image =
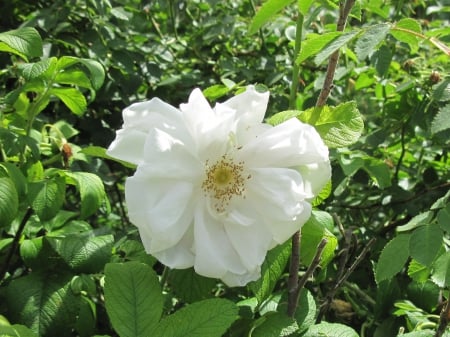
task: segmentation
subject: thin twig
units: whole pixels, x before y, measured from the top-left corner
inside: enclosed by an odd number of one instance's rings
[[[316,103],[316,107],[321,107],[325,105],[329,95],[333,86],[333,82],[334,76],[339,58],[339,50],[337,50],[331,55],[327,70],[323,86]],[[347,21],[348,16],[356,0],[347,0],[344,5],[343,1],[340,1],[339,8],[339,17],[337,25],[337,31],[344,31]]]
[[[292,109],[296,109],[296,105],[297,91],[299,79],[299,72],[300,68],[296,61],[301,49],[301,42],[303,26],[304,16],[299,12],[296,25],[296,32],[295,43],[292,74],[291,85],[290,89],[289,108]]]
[[[450,317],[450,300],[447,300],[446,304],[443,308],[440,315],[439,325],[435,335],[434,337],[442,337],[449,323]]]
[[[350,275],[362,261],[376,240],[376,238],[372,238],[366,245],[350,267],[346,271],[336,282],[334,286],[331,290],[327,295],[326,301],[321,305],[319,313],[316,320],[316,323],[319,323],[332,302],[337,291],[343,283],[347,280]]]
[[[301,232],[299,231],[292,236],[292,246],[290,263],[289,267],[288,290],[288,307],[287,312],[290,317],[293,317],[293,313],[295,313],[296,308],[297,304],[296,295],[298,291],[298,273],[300,261],[300,248]]]
[[[323,251],[325,248],[328,241],[326,238],[323,238],[317,247],[316,253],[310,265],[298,283],[296,289],[293,299],[294,299],[294,304],[291,309],[292,311],[288,310],[288,317],[294,317],[298,304],[299,296],[300,292],[303,288],[308,280],[320,264]]]
[[[31,216],[33,212],[31,207],[29,207],[26,212],[21,222],[15,235],[10,249],[6,258],[5,264],[3,266],[0,272],[0,282],[2,281],[8,270],[12,259],[19,244],[19,242],[26,224]]]

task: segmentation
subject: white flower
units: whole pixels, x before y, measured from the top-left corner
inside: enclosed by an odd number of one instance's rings
[[[107,151],[110,156],[137,164],[135,175],[126,179],[125,194],[130,220],[137,226],[146,251],[171,268],[187,268],[193,266],[197,273],[209,277],[219,278],[229,286],[241,286],[260,277],[260,268],[268,250],[290,238],[310,218],[311,208],[310,201],[322,188],[330,178],[331,172],[327,148],[314,128],[294,118],[274,127],[262,123],[270,93],[258,93],[252,85],[246,91],[212,108],[198,88],[192,92],[187,103],[178,109],[156,98],[149,101],[134,104],[123,111],[124,125]]]

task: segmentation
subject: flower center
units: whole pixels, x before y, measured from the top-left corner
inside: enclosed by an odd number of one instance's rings
[[[224,212],[229,203],[234,196],[243,196],[245,189],[245,181],[250,178],[250,176],[244,177],[244,162],[235,163],[225,155],[214,164],[211,166],[207,160],[206,165],[206,177],[202,184],[202,189],[204,190],[205,194],[211,196],[214,200],[213,206],[217,212]]]

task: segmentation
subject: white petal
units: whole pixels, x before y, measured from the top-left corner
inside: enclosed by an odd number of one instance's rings
[[[228,272],[241,274],[246,272],[246,268],[243,265],[237,253],[233,247],[222,224],[214,218],[206,211],[205,207],[199,206],[196,211],[195,216],[194,234],[195,240],[195,252],[196,258],[194,266],[196,272],[201,275],[216,278],[221,278]]]
[[[139,164],[143,162],[144,158],[144,145],[147,135],[146,133],[140,130],[134,129],[121,129],[116,132],[116,136],[115,140],[111,143],[106,152],[109,156],[125,161],[135,164]]]
[[[312,126],[302,123],[297,118],[293,118],[265,131],[243,147],[239,154],[249,167],[287,167],[298,166],[313,163],[328,161],[328,150],[320,137],[316,131]]]
[[[304,189],[306,193],[316,196],[320,193],[322,189],[331,178],[331,167],[329,162],[319,162],[317,163],[309,164],[300,166],[297,168],[301,174],[303,178],[304,185]]]
[[[191,267],[194,265],[195,257],[192,252],[193,242],[193,227],[191,226],[186,232],[180,241],[174,246],[165,250],[153,253],[153,256],[157,258],[161,262],[167,266],[171,268],[178,269],[183,269]]]
[[[164,250],[177,244],[181,239],[191,224],[192,224],[195,200],[193,197],[193,185],[188,182],[169,180],[155,180],[147,177],[139,167],[136,173],[133,177],[126,179],[125,189],[125,193],[130,220],[135,225],[144,233],[143,237],[151,239],[146,245],[147,251],[152,253]]]
[[[272,234],[266,229],[264,224],[260,222],[252,225],[245,226],[232,222],[225,222],[225,229],[229,239],[237,253],[239,254],[242,262],[247,270],[253,270],[259,268],[263,262],[269,247],[272,241]]]
[[[264,118],[267,107],[268,102],[270,93],[268,91],[263,93],[257,92],[254,86],[247,86],[246,91],[231,98],[222,104],[227,106],[231,108],[237,112],[238,123],[244,128],[250,125],[261,123]]]
[[[152,99],[152,100],[133,104],[125,109],[123,112],[124,123],[122,129],[116,133],[116,138],[107,150],[107,155],[136,164],[143,162],[144,146],[147,133],[156,125],[161,124],[177,126],[181,120],[181,112],[172,106],[164,102],[157,98]]]
[[[260,278],[261,272],[260,268],[258,267],[257,269],[241,274],[237,274],[229,272],[225,274],[222,278],[222,281],[230,287],[240,286],[244,286],[248,283],[252,281],[255,281]]]

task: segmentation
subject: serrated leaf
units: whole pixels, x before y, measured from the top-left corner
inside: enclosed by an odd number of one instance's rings
[[[327,229],[333,226],[333,219],[329,213],[321,211],[313,211],[310,218],[301,229],[302,234],[301,239],[301,251],[300,249],[302,263],[306,265],[310,265],[317,251],[317,247],[324,237],[328,241],[322,253],[320,264],[323,268],[330,262],[334,255],[334,251],[337,245],[337,238]]]
[[[389,280],[399,272],[401,271],[405,264],[409,256],[409,246],[410,234],[399,234],[394,238],[386,244],[380,255],[376,268],[375,275],[376,282],[379,283],[384,280]]]
[[[450,129],[450,104],[447,104],[442,107],[441,107],[431,123],[431,132],[434,134],[445,130]]]
[[[216,284],[216,281],[214,279],[201,276],[196,273],[192,267],[188,269],[176,269],[170,271],[169,280],[173,292],[184,302],[188,303],[192,303],[197,301],[206,299],[212,297],[212,290]]]
[[[18,67],[21,72],[22,76],[28,81],[29,81],[36,78],[40,76],[47,71],[50,65],[51,61],[50,59],[45,59],[35,63],[28,63],[19,65]]]
[[[251,337],[277,337],[290,336],[297,332],[299,329],[298,325],[295,319],[288,316],[284,313],[278,312],[270,312],[260,318],[259,320],[262,321],[252,332]]]
[[[216,298],[217,299],[209,299],[191,304],[179,310],[173,314],[163,319],[156,328],[151,336],[178,337],[221,337],[225,332],[238,317],[238,308],[234,303],[228,300]]]
[[[423,225],[429,224],[433,216],[433,212],[429,211],[425,211],[427,212],[420,213],[412,218],[408,223],[404,225],[397,228],[397,231],[401,232],[408,231]]]
[[[264,262],[263,263],[261,269],[261,278],[254,282],[250,283],[250,288],[260,304],[271,294],[282,273],[283,273],[291,252],[291,243],[289,240],[283,244],[276,247],[269,251]]]
[[[49,90],[50,94],[54,95],[61,99],[66,106],[76,115],[81,116],[85,111],[87,107],[87,103],[85,98],[83,94],[78,90],[74,88],[58,88],[54,87]]]
[[[412,233],[410,238],[409,247],[411,257],[418,261],[420,263],[426,266],[430,266],[434,259],[437,255],[441,247],[443,239],[443,234],[441,230],[438,225],[434,224],[430,224],[416,228]]]
[[[345,147],[354,143],[359,139],[364,127],[363,119],[354,101],[350,101],[339,105],[336,107],[325,106],[320,108],[313,108],[306,110],[298,116],[300,120],[314,126],[327,146],[331,148]]]
[[[392,58],[392,53],[390,48],[385,45],[383,45],[372,55],[371,60],[371,62],[380,76],[384,76],[387,72],[389,69]]]
[[[450,204],[446,204],[448,205],[444,208],[440,209],[437,215],[437,220],[440,227],[440,228],[448,233],[450,233]]]
[[[310,57],[315,55],[321,51],[328,43],[343,34],[340,32],[329,32],[322,34],[312,34],[308,35],[304,41],[302,41],[302,47],[298,56],[295,63],[299,64]]]
[[[31,204],[34,211],[42,221],[48,220],[55,216],[56,214],[61,208],[63,204],[65,195],[65,182],[63,178],[59,177],[53,177],[53,178],[37,182],[29,183],[29,190],[28,199]]]
[[[104,81],[105,75],[104,69],[100,63],[94,60],[69,56],[64,56],[59,58],[55,69],[56,72],[61,72],[61,70],[64,70],[77,64],[83,65],[89,72],[89,77],[93,89],[98,90],[102,85]]]
[[[419,43],[419,39],[415,33],[421,33],[421,27],[418,21],[410,18],[403,18],[396,23],[391,29],[390,34],[395,38],[400,41],[408,44],[413,52],[417,51]]]
[[[126,263],[110,263],[105,266],[105,284],[104,288],[105,304],[108,315],[112,325],[116,332],[122,337],[131,337],[154,336],[152,332],[161,316],[163,308],[163,300],[162,290],[156,274],[151,267],[145,264],[137,262],[128,262]]]
[[[19,203],[19,199],[17,191],[14,182],[10,178],[6,177],[1,177],[0,180],[0,227],[5,227],[9,225],[14,219],[18,211]]]
[[[296,311],[295,318],[299,326],[299,332],[301,333],[305,331],[314,324],[316,316],[316,304],[315,300],[313,296],[308,289],[304,288],[300,290],[299,299],[299,303],[298,307]]]
[[[21,57],[25,60],[28,61],[29,58],[39,57],[43,55],[42,44],[42,40],[37,30],[31,27],[25,27],[0,33],[0,51],[4,51],[11,52]]]
[[[68,69],[58,73],[55,77],[55,82],[62,84],[76,85],[77,86],[90,89],[92,86],[90,79],[87,76],[83,71],[76,69]]]
[[[85,172],[64,172],[65,176],[70,179],[66,182],[70,184],[76,185],[79,191],[81,199],[81,217],[85,218],[95,213],[102,204],[107,201],[102,180],[96,175],[91,173]]]
[[[447,251],[439,257],[436,260],[433,265],[433,269],[431,277],[432,281],[440,287],[445,288],[450,286],[450,251]]]
[[[295,0],[267,0],[258,11],[254,17],[250,25],[249,30],[249,34],[254,34],[266,23],[281,10],[293,2]]]
[[[53,272],[51,275],[39,272],[34,272],[26,276],[21,277],[11,281],[6,290],[6,301],[12,320],[27,325],[33,331],[40,336],[49,336],[70,337],[77,317],[80,298],[73,293],[70,288],[70,282],[72,275],[59,272],[57,278]]]
[[[324,337],[359,337],[355,330],[345,325],[344,324],[323,322],[316,325],[311,326],[308,330],[302,337],[319,337],[317,336]]]
[[[388,33],[390,28],[389,24],[383,23],[379,24],[365,28],[362,34],[356,42],[355,49],[356,54],[360,62],[370,55],[377,45],[383,41]]]
[[[95,236],[91,237],[77,233],[73,235],[69,235],[63,238],[51,237],[47,237],[47,239],[53,248],[62,258],[68,266],[78,273],[84,273],[88,274],[101,272],[103,269],[105,264],[110,260],[112,251],[113,239],[112,235]]]
[[[412,278],[414,281],[423,283],[427,281],[431,271],[428,267],[421,264],[417,261],[413,259],[412,259],[409,264],[408,269],[408,276]]]
[[[0,167],[3,167],[6,171],[9,178],[11,178],[15,185],[19,198],[26,195],[28,186],[27,185],[27,180],[21,170],[14,164],[6,162],[0,163]],[[0,203],[1,205],[1,200]]]
[[[314,60],[315,64],[319,65],[326,60],[328,60],[331,55],[332,54],[337,50],[338,50],[347,44],[354,38],[359,34],[359,31],[350,31],[352,32],[345,33],[334,39],[330,42],[323,48],[321,50],[316,56]]]

